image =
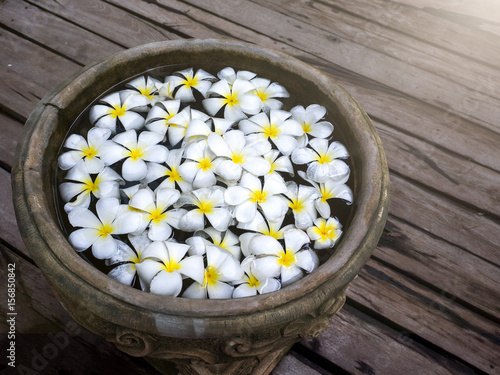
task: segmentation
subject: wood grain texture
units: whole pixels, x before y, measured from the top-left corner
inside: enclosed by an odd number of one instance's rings
[[[0,137],[0,164],[9,171],[13,163],[15,152],[17,145],[18,140],[21,135],[23,127],[22,123],[12,118],[4,113],[0,112],[0,126],[2,130],[2,134]]]

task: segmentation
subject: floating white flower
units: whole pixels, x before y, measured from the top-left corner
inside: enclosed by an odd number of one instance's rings
[[[92,247],[92,252],[95,257],[99,259],[105,259],[114,255],[117,250],[117,244],[113,235],[126,234],[132,233],[138,229],[140,225],[140,218],[137,213],[123,210],[118,199],[114,198],[102,198],[96,204],[97,216],[87,208],[80,207],[72,210],[68,215],[69,222],[74,227],[82,227],[69,235],[69,240],[73,247],[78,251],[82,251]]]
[[[207,297],[212,299],[231,298],[234,288],[230,283],[237,281],[242,279],[244,274],[239,262],[228,252],[216,246],[207,246],[206,252],[207,260],[207,266],[205,270],[203,282],[195,282],[187,288],[183,295],[184,297],[200,299],[206,299]]]
[[[100,101],[106,104],[98,104],[91,107],[89,115],[91,123],[95,126],[101,128],[109,129],[113,132],[116,132],[117,118],[126,130],[135,129],[140,129],[144,124],[145,120],[143,116],[136,111],[143,111],[145,107],[150,103],[149,99],[141,95],[129,95],[125,91],[113,93],[101,99]]]
[[[300,229],[306,229],[311,226],[317,215],[315,207],[315,201],[321,194],[312,187],[303,185],[298,185],[292,181],[286,183],[288,191],[284,193],[289,199],[289,206],[293,213],[296,227]]]
[[[319,264],[318,256],[309,248],[302,247],[311,241],[307,234],[301,230],[297,229],[292,229],[285,232],[284,236],[285,248],[283,248],[279,241],[272,237],[263,235],[257,235],[252,238],[249,244],[249,249],[251,253],[255,255],[253,272],[258,278],[275,277],[281,276],[281,282],[284,287],[301,278],[304,271],[308,273],[312,272]]]
[[[253,79],[256,75],[255,73],[248,71],[244,70],[240,70],[236,72],[232,67],[226,67],[217,73],[218,78],[222,80],[226,80],[231,87],[236,79],[237,79],[249,81]]]
[[[285,172],[293,176],[294,172],[293,166],[288,155],[281,155],[279,151],[273,149],[262,156],[270,163],[271,168],[267,174],[276,174],[280,176],[282,175],[279,172]]]
[[[226,231],[231,220],[231,215],[224,200],[224,189],[218,186],[209,188],[204,188],[192,191],[188,193],[183,193],[175,207],[181,207],[187,205],[196,207],[189,211],[179,220],[179,229],[188,232],[194,232],[205,228],[205,216],[213,227],[219,231]]]
[[[175,99],[180,100],[183,102],[193,102],[196,100],[194,96],[193,90],[197,91],[204,97],[206,97],[207,91],[212,85],[211,81],[217,79],[214,76],[199,68],[195,74],[193,68],[189,68],[175,73],[178,75],[173,75],[166,78],[166,82],[171,82],[175,95]]]
[[[196,119],[200,120],[204,122],[208,120],[209,116],[199,111],[192,109],[188,106],[171,118],[169,120],[168,140],[173,147],[183,140],[186,134],[188,128],[191,122]]]
[[[336,218],[329,218],[326,220],[322,218],[319,218],[314,221],[314,226],[308,228],[307,233],[311,240],[315,241],[314,246],[315,249],[322,249],[329,248],[333,247],[336,242],[342,233],[342,226]]]
[[[321,121],[324,117],[326,113],[326,108],[317,104],[313,104],[305,108],[302,106],[296,106],[291,109],[292,117],[294,119],[301,125],[305,134],[299,140],[299,145],[304,148],[308,142],[307,134],[316,138],[327,138],[332,134],[334,127],[329,121]]]
[[[184,151],[184,149],[173,149],[169,151],[165,165],[157,163],[149,163],[147,176],[144,180],[145,183],[149,183],[164,178],[164,179],[156,189],[167,188],[175,189],[177,185],[183,192],[192,190],[192,184],[188,182],[180,175],[179,171]]]
[[[172,124],[168,121],[173,117],[179,113],[180,105],[181,104],[179,100],[168,100],[156,103],[151,109],[146,117],[145,126],[147,130],[158,133],[164,135],[166,134]],[[173,126],[177,126],[174,123]]]
[[[127,285],[131,285],[134,283],[137,273],[136,264],[140,263],[143,259],[142,254],[144,250],[151,242],[147,236],[147,232],[144,232],[139,235],[128,235],[128,238],[133,247],[132,249],[124,242],[117,240],[117,252],[110,258],[105,260],[105,265],[110,266],[117,265],[107,275],[122,283]],[[141,279],[140,281],[142,290],[147,290]]]
[[[153,162],[160,163],[165,161],[168,155],[168,148],[157,144],[163,140],[163,135],[153,132],[145,131],[137,135],[136,130],[129,130],[118,134],[114,137],[112,141],[108,141],[103,147],[103,152],[102,159],[106,165],[111,165],[123,159],[126,159],[122,166],[122,175],[125,180],[130,181],[139,181],[146,177],[148,168],[146,162]]]
[[[80,160],[84,160],[86,170],[91,174],[98,173],[104,168],[104,163],[100,158],[101,150],[103,143],[111,136],[111,130],[93,127],[87,132],[87,141],[83,136],[75,134],[71,134],[64,143],[64,147],[70,149],[59,156],[58,162],[60,169],[67,170],[75,166]]]
[[[283,239],[284,234],[286,231],[295,227],[293,224],[290,224],[283,226],[285,216],[282,217],[274,221],[266,220],[260,212],[257,212],[255,218],[251,221],[247,223],[238,222],[237,228],[248,231],[258,232],[259,233],[270,236],[276,239]],[[241,249],[244,255],[248,255],[247,246],[252,236],[258,233],[247,232],[249,233],[244,233],[239,237],[241,244]]]
[[[184,156],[186,160],[183,164],[179,166],[179,173],[182,178],[193,185],[194,190],[195,189],[206,187],[210,187],[216,184],[216,177],[214,173],[216,165],[213,163],[216,156],[210,149],[205,141],[199,141],[188,146],[185,151]]]
[[[245,223],[253,220],[257,212],[257,207],[261,208],[265,217],[269,220],[274,221],[279,219],[285,215],[288,209],[286,199],[280,194],[287,193],[287,188],[283,180],[276,176],[266,176],[263,187],[259,178],[245,171],[238,186],[232,186],[227,188],[224,194],[224,197],[227,204],[234,206],[234,216],[240,222]]]
[[[271,167],[268,161],[260,157],[271,149],[271,145],[267,140],[259,139],[255,139],[255,137],[245,137],[244,133],[238,130],[230,130],[222,136],[215,133],[210,134],[207,139],[208,145],[214,154],[219,157],[217,165],[216,172],[219,175],[225,180],[232,181],[237,180],[241,177],[243,169],[257,176],[263,176],[269,171]]]
[[[271,139],[282,154],[289,155],[297,146],[297,139],[295,138],[304,134],[302,128],[297,121],[291,119],[291,113],[286,111],[278,110],[271,110],[269,116],[265,113],[262,112],[253,116],[249,119],[243,120],[239,123],[239,129],[243,131],[246,134],[257,134],[264,139]]]
[[[253,271],[255,267],[254,261],[255,257],[251,256],[244,259],[241,264],[241,267],[245,273],[244,277],[241,281],[234,283],[238,286],[234,289],[232,297],[237,298],[251,296],[268,293],[281,289],[281,285],[280,281],[274,278],[268,277],[257,277]]]
[[[221,108],[224,108],[224,118],[235,121],[243,119],[250,115],[257,114],[261,109],[261,100],[254,94],[250,92],[254,90],[254,86],[251,82],[244,80],[236,79],[231,87],[225,79],[214,83],[207,93],[219,97],[210,97],[203,100],[203,106],[211,116],[215,116]]]
[[[77,207],[83,207],[88,208],[91,201],[91,195],[99,199],[110,197],[119,198],[119,185],[123,180],[120,175],[110,168],[106,167],[101,170],[94,179],[90,175],[85,166],[84,162],[81,161],[68,171],[65,179],[70,181],[61,183],[59,187],[61,195],[64,201],[69,203],[64,204],[64,209],[67,213]],[[70,202],[75,196],[76,198],[74,201]]]
[[[215,245],[231,253],[236,259],[240,259],[241,255],[241,251],[238,238],[234,233],[229,230],[222,232],[210,227],[203,230],[195,232],[194,236],[187,239],[186,243],[191,246],[189,253],[191,254],[202,255],[206,253],[206,247],[210,245]]]
[[[178,229],[179,220],[187,211],[183,209],[175,209],[167,210],[179,199],[180,195],[178,190],[166,188],[157,189],[155,194],[150,188],[145,188],[137,191],[131,198],[129,202],[130,206],[147,214],[140,217],[145,221],[146,227],[149,227],[148,235],[151,240],[156,241],[162,241],[168,239],[172,233],[172,227]]]
[[[149,103],[153,104],[161,98],[158,94],[157,85],[161,84],[161,82],[154,78],[149,76],[142,76],[134,79],[126,84],[126,86],[130,87],[129,94],[132,95],[141,95],[149,100]]]
[[[349,155],[344,145],[336,141],[329,144],[327,139],[314,138],[308,143],[311,148],[307,147],[299,148],[293,151],[291,158],[295,164],[309,164],[306,172],[308,179],[318,182],[326,182],[327,179],[341,180],[348,176],[350,171],[348,165],[340,159],[346,159]]]
[[[262,108],[266,113],[272,109],[281,109],[283,102],[274,98],[288,98],[289,94],[285,88],[276,82],[271,83],[268,79],[256,77],[251,80],[255,87],[254,93],[261,99],[262,103]]]
[[[149,285],[150,292],[155,294],[175,296],[179,295],[183,286],[183,276],[186,276],[202,284],[204,277],[204,265],[202,256],[196,255],[186,257],[189,247],[188,245],[173,242],[161,241],[163,242],[156,241],[152,243],[143,251],[142,256],[144,260],[136,265],[137,270],[140,278],[145,285]]]

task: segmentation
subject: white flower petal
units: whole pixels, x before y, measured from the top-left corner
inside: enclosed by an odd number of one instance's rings
[[[277,277],[280,275],[281,270],[281,266],[278,264],[276,256],[263,256],[265,257],[256,258],[254,262],[255,267],[253,267],[254,275],[259,279],[263,279]]]
[[[257,294],[257,288],[255,287],[251,287],[251,286],[247,284],[244,284],[240,285],[234,289],[232,297],[235,298],[240,298],[244,297],[253,296]]]
[[[311,272],[318,267],[319,263],[319,261],[318,257],[314,251],[310,250],[304,250],[297,253],[297,266],[309,273]]]
[[[140,210],[147,211],[151,211],[155,209],[155,196],[152,190],[148,188],[146,189],[141,189],[136,192],[132,197],[129,202],[130,206]]]
[[[267,198],[265,202],[259,204],[267,220],[271,221],[275,221],[279,220],[287,213],[288,209],[288,204],[285,198],[280,196],[272,196]]]
[[[212,226],[216,229],[220,231],[225,231],[228,227],[231,219],[231,215],[227,209],[219,208],[214,208],[211,212],[207,213],[206,214],[207,218]]]
[[[204,188],[208,188],[216,184],[217,180],[214,174],[211,170],[207,170],[205,171],[201,169],[196,173],[195,179],[192,182],[194,190],[195,189]]]
[[[108,224],[112,223],[115,219],[120,208],[120,201],[115,198],[105,198],[99,200],[96,204],[96,208],[97,214],[99,218],[103,224]]]
[[[123,264],[116,267],[109,272],[108,271],[108,276],[126,285],[131,285],[133,282],[134,278],[136,274],[136,270],[134,265],[130,263],[126,263],[128,264]]]
[[[328,154],[337,159],[344,159],[348,157],[349,155],[347,150],[345,146],[341,143],[337,141],[335,141],[330,144],[328,148]]]
[[[206,98],[208,99],[204,99],[202,103],[207,112],[212,116],[215,116],[218,112],[225,104],[226,103],[226,99],[222,98]]]
[[[191,284],[185,291],[182,296],[187,298],[196,299],[206,299],[207,297],[207,291],[200,283],[194,282],[196,283]]]
[[[68,215],[68,220],[73,227],[95,228],[94,229],[101,227],[101,222],[96,216],[96,215],[86,208],[76,208],[71,211]]]
[[[98,259],[106,259],[112,257],[116,253],[117,249],[117,245],[115,240],[110,234],[105,236],[101,236],[93,243],[92,248],[92,255]]]
[[[277,255],[283,251],[281,244],[274,238],[269,236],[259,234],[253,237],[250,241],[248,245],[248,249],[251,254],[258,255]]]
[[[179,272],[167,272],[163,270],[158,273],[151,281],[150,286],[150,292],[154,294],[175,296],[179,295],[182,289],[182,278]]]
[[[81,151],[67,151],[59,156],[58,160],[58,164],[61,169],[63,170],[67,170],[75,166],[75,165],[78,161],[82,159],[82,155]]]
[[[239,107],[226,105],[224,109],[224,118],[230,120],[234,121],[238,121],[247,117],[244,113]]]
[[[242,167],[238,164],[236,164],[230,160],[221,160],[218,164],[216,168],[216,173],[225,180],[229,181],[233,181],[237,180],[241,177],[242,173]],[[215,161],[220,160],[219,158]]]
[[[323,121],[312,125],[312,128],[310,132],[309,130],[309,134],[315,137],[320,138],[325,138],[329,137],[332,133],[334,128],[332,124],[329,122]]]
[[[295,253],[301,249],[303,245],[310,242],[309,236],[305,232],[301,230],[293,229],[295,230],[290,230],[284,233],[285,244],[287,251],[291,250]]]
[[[189,238],[184,242],[190,246],[189,253],[191,255],[201,255],[205,254],[207,244],[210,244],[210,242],[204,238],[200,236],[194,236]]]
[[[192,279],[201,284],[203,283],[204,279],[204,263],[202,255],[194,255],[186,258],[180,262],[181,268],[179,271],[184,275]]]
[[[134,160],[131,158],[127,158],[122,166],[122,174],[124,179],[128,181],[139,181],[145,178],[147,174],[147,166],[145,161],[141,159]]]
[[[211,285],[210,284],[207,286],[208,294],[210,299],[224,299],[231,298],[233,291],[234,287],[222,282],[217,281],[215,284]]]
[[[249,198],[249,190],[246,188],[239,186],[233,186],[227,188],[224,193],[224,197],[225,201],[228,205],[238,205],[242,203]]]
[[[257,204],[258,203],[247,200],[235,207],[234,212],[234,214],[237,220],[242,223],[246,223],[252,221],[255,217],[257,210]]]
[[[273,141],[278,149],[285,155],[289,155],[296,149],[297,145],[297,141],[295,137],[291,135],[285,134],[279,134],[281,135],[277,138],[273,139]]]
[[[286,286],[302,278],[303,274],[300,268],[298,267],[291,267],[287,268],[283,268],[281,272],[281,278],[282,286]]]
[[[179,224],[179,229],[188,232],[194,232],[202,229],[205,227],[204,216],[198,209],[194,209],[189,211],[180,219]]]
[[[278,279],[272,278],[266,278],[264,282],[263,283],[261,282],[262,285],[258,288],[259,293],[262,294],[268,293],[279,290],[281,288],[281,284]]]
[[[140,129],[144,125],[145,121],[144,117],[137,113],[132,111],[126,111],[124,115],[119,117],[119,121],[122,123],[123,127],[127,130],[135,129],[136,130]],[[132,95],[135,97],[141,97],[138,95]]]
[[[140,228],[141,222],[141,214],[131,211],[128,212],[125,212],[117,215],[116,219],[113,224],[115,230],[114,230],[113,234],[127,234],[136,232]]]
[[[271,164],[268,161],[261,157],[248,157],[244,163],[242,165],[243,168],[247,171],[251,173],[256,176],[263,176],[269,172],[271,168]]]
[[[327,202],[323,202],[320,198],[315,200],[315,207],[320,215],[321,217],[325,218],[325,219],[330,217],[331,215],[331,211],[330,206]]]
[[[76,251],[82,251],[88,249],[97,239],[100,233],[96,229],[90,228],[84,228],[75,231],[70,234],[68,238],[69,241]]]
[[[306,164],[311,162],[316,159],[317,155],[314,151],[308,148],[298,148],[293,151],[291,155],[291,160],[296,164]]]
[[[169,224],[163,221],[158,222],[152,221],[151,221],[149,225],[149,229],[148,234],[150,240],[155,241],[162,241],[166,240],[170,237],[172,233],[172,229]]]
[[[142,254],[142,258],[156,258],[163,261],[168,262],[168,252],[167,250],[164,242],[157,241],[153,241],[155,242],[151,242],[143,251]],[[145,264],[145,261],[141,262]],[[151,277],[155,275],[153,273],[153,275]],[[159,267],[161,266],[156,265]],[[147,280],[150,281],[150,279]]]

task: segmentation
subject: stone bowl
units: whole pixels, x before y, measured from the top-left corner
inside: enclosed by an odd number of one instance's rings
[[[328,321],[342,306],[345,300],[345,290],[369,258],[381,235],[387,217],[389,190],[389,175],[381,142],[368,116],[351,96],[333,80],[305,63],[279,52],[240,42],[225,40],[181,40],[148,44],[120,52],[82,69],[54,89],[41,100],[28,119],[18,150],[12,174],[15,209],[21,234],[33,259],[45,275],[59,300],[74,319],[87,329],[116,344],[119,349],[133,356],[143,356],[162,373],[203,374],[268,374],[292,345],[303,338],[316,336],[326,328]],[[56,207],[55,190],[57,155],[70,126],[80,113],[99,95],[120,82],[151,69],[168,65],[201,68],[214,74],[225,66],[248,70],[285,86],[291,94],[297,93],[303,98],[302,105],[317,103],[324,105],[350,153],[352,186],[355,199],[350,220],[334,252],[318,269],[298,281],[274,293],[230,300],[200,300],[152,295],[119,283],[89,264],[74,251],[60,227]]]

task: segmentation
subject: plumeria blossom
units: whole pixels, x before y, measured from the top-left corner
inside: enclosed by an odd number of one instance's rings
[[[311,226],[317,215],[315,207],[315,200],[320,197],[320,193],[312,187],[303,185],[298,185],[292,181],[286,183],[288,191],[284,193],[289,199],[289,206],[293,213],[296,227],[300,229],[306,229]]]
[[[151,101],[143,95],[130,95],[125,91],[110,94],[100,100],[103,104],[98,104],[91,107],[89,115],[91,123],[100,128],[110,129],[112,132],[116,132],[117,122],[117,118],[126,130],[135,129],[140,129],[144,124],[145,118],[136,111],[143,111]]]
[[[91,174],[98,173],[104,168],[104,163],[100,158],[102,145],[111,135],[111,130],[107,129],[99,128],[94,127],[87,132],[87,141],[83,136],[76,134],[71,134],[64,143],[64,147],[70,149],[59,156],[58,162],[61,169],[67,170],[75,166],[80,160],[84,161],[86,170]]]
[[[329,121],[321,121],[326,114],[326,108],[317,104],[313,104],[305,108],[302,106],[296,106],[291,109],[292,117],[294,119],[303,127],[304,135],[299,140],[299,146],[304,147],[307,145],[308,141],[307,135],[317,138],[327,138],[332,134],[334,127]]]
[[[269,293],[281,289],[281,282],[275,278],[269,277],[261,278],[263,277],[257,277],[253,271],[255,267],[254,261],[255,257],[251,256],[246,258],[242,261],[241,266],[245,274],[242,280],[234,283],[237,287],[234,289],[232,297],[237,298],[252,296],[259,294]]]
[[[193,90],[197,91],[204,97],[206,97],[207,91],[212,85],[211,81],[216,79],[214,76],[199,68],[195,74],[193,68],[189,68],[175,73],[177,74],[166,78],[166,82],[171,82],[175,95],[175,99],[180,100],[183,102],[194,102],[195,100]]]
[[[266,176],[263,187],[259,178],[245,171],[238,186],[232,186],[227,188],[224,194],[224,197],[227,204],[234,206],[234,216],[240,222],[244,223],[252,221],[256,215],[259,206],[267,219],[272,221],[277,220],[284,216],[288,209],[286,199],[280,194],[287,193],[287,188],[283,180],[276,176]]]
[[[183,140],[187,131],[188,127],[192,121],[196,119],[200,120],[204,122],[208,120],[209,116],[199,111],[191,109],[190,106],[186,107],[174,116],[169,119],[168,140],[173,147]]]
[[[200,141],[190,145],[186,148],[184,156],[186,160],[179,168],[179,173],[182,178],[193,185],[194,190],[195,189],[214,186],[216,182],[216,177],[214,173],[216,165],[215,165],[214,160],[216,156],[210,149],[205,141]]]
[[[165,101],[161,101],[155,104],[148,113],[146,118],[145,125],[146,129],[150,131],[165,135],[172,124],[169,122],[172,117],[179,113],[181,102],[178,100],[167,100]],[[176,124],[172,125],[175,126]]]
[[[202,282],[196,282],[189,286],[183,294],[184,297],[200,299],[206,299],[207,297],[212,299],[231,298],[233,293],[234,287],[231,283],[243,279],[244,273],[240,264],[230,253],[216,246],[207,246],[206,252],[207,264],[204,274],[204,278]]]
[[[155,194],[150,188],[145,188],[137,191],[131,198],[129,202],[130,206],[147,214],[140,217],[146,222],[149,229],[148,236],[152,241],[162,241],[168,239],[172,233],[172,227],[178,229],[179,220],[187,211],[183,209],[175,209],[167,210],[180,198],[180,191],[167,188],[157,189]]]
[[[192,184],[188,182],[180,175],[179,171],[184,151],[183,149],[174,149],[169,151],[167,158],[165,162],[166,166],[158,163],[148,163],[148,172],[143,182],[148,183],[164,178],[162,182],[158,185],[157,189],[166,188],[175,189],[177,185],[183,193],[184,192],[192,190]]]
[[[242,120],[239,124],[239,129],[243,131],[246,134],[258,134],[262,139],[271,139],[281,153],[288,156],[297,146],[297,139],[295,138],[304,134],[302,128],[298,122],[290,118],[292,113],[280,110],[271,110],[269,116],[265,113],[262,112],[257,114],[246,120]]]
[[[262,108],[265,112],[269,112],[272,109],[282,109],[283,103],[279,100],[274,98],[285,98],[289,97],[289,94],[285,88],[276,82],[271,83],[268,79],[256,77],[251,80],[255,87],[254,92],[261,100],[262,104]]]
[[[344,179],[350,172],[349,166],[340,159],[346,159],[349,155],[344,145],[336,141],[329,144],[327,139],[314,138],[308,143],[311,148],[307,147],[298,148],[294,150],[291,157],[294,164],[309,164],[306,171],[308,179],[318,182],[325,182],[329,179],[340,180]]]
[[[254,275],[259,278],[274,277],[281,276],[281,284],[285,286],[303,277],[304,271],[308,273],[312,272],[319,264],[318,258],[314,251],[304,246],[310,242],[308,235],[300,229],[292,229],[285,232],[284,237],[285,247],[283,248],[279,241],[272,237],[263,235],[257,235],[252,238],[249,244],[249,251],[257,257],[254,260],[255,267],[253,269]]]
[[[111,165],[125,158],[125,160],[122,166],[122,175],[125,180],[130,181],[139,181],[146,177],[148,168],[146,162],[153,162],[160,163],[165,161],[168,155],[168,148],[157,144],[162,141],[163,136],[157,133],[147,131],[141,132],[138,136],[136,130],[130,130],[117,134],[112,141],[108,141],[103,147],[103,154],[102,159],[106,165]]]
[[[246,80],[236,79],[231,87],[226,80],[221,80],[213,84],[208,91],[210,97],[203,100],[203,106],[211,116],[214,116],[224,107],[224,118],[231,120],[237,121],[245,118],[249,115],[257,114],[261,109],[261,101],[259,97],[251,92],[255,88],[252,83]],[[217,97],[212,97],[212,95],[217,95]]]
[[[308,228],[307,233],[309,237],[314,243],[314,249],[322,249],[331,248],[336,242],[342,233],[342,226],[336,218],[331,217],[326,220],[323,218],[319,218],[314,221],[314,226]]]
[[[92,247],[92,254],[98,259],[104,259],[112,257],[117,251],[117,244],[113,235],[126,234],[132,233],[138,229],[140,225],[140,218],[138,214],[134,212],[124,212],[118,199],[114,198],[101,198],[96,204],[97,217],[93,212],[86,208],[80,207],[73,209],[68,215],[69,222],[74,227],[78,227],[83,228],[73,231],[69,236],[69,240],[73,247],[78,251],[82,251]]]
[[[189,247],[188,245],[172,242],[161,241],[156,241],[152,243],[143,251],[142,256],[144,260],[136,265],[137,270],[140,278],[144,284],[149,285],[149,291],[154,294],[175,296],[179,295],[182,290],[183,284],[183,276],[189,277],[199,283],[202,283],[204,279],[204,265],[202,256],[196,255],[186,257]]]
[[[151,242],[148,237],[147,232],[143,232],[139,235],[128,235],[128,238],[133,248],[132,248],[122,241],[117,240],[117,252],[112,257],[105,260],[105,265],[110,266],[117,265],[107,275],[122,283],[128,285],[132,285],[135,281],[137,272],[136,265],[143,261],[142,254],[144,250]],[[142,291],[146,289],[146,287],[140,279]]]
[[[70,181],[61,183],[59,187],[61,195],[64,201],[69,203],[64,204],[64,209],[67,213],[77,207],[83,207],[88,208],[90,204],[92,195],[97,199],[111,197],[119,198],[119,185],[123,180],[120,175],[108,167],[103,168],[93,179],[89,173],[83,161],[79,161],[73,168],[69,170],[65,178]],[[70,201],[75,197],[77,198],[73,201]]]
[[[217,75],[219,79],[227,81],[230,86],[232,86],[235,80],[238,79],[250,81],[251,80],[256,76],[256,74],[252,72],[244,70],[240,70],[236,72],[232,67],[226,67],[217,73]]]
[[[352,203],[353,197],[352,190],[345,184],[350,176],[348,174],[344,179],[340,180],[329,179],[325,182],[319,184],[307,179],[306,174],[302,171],[297,172],[302,178],[306,180],[321,194],[315,201],[315,205],[316,209],[321,216],[326,219],[331,216],[331,209],[328,200],[335,198],[342,199],[349,205]]]
[[[245,256],[249,256],[248,247],[248,243],[253,236],[259,233],[270,236],[279,240],[284,238],[284,233],[290,229],[295,228],[294,224],[290,224],[283,226],[285,216],[282,217],[274,221],[266,220],[260,212],[257,212],[254,220],[247,223],[238,222],[237,228],[252,232],[244,233],[239,237],[242,252]],[[259,232],[257,233],[251,233],[253,232]]]
[[[161,83],[161,82],[154,78],[149,76],[142,76],[138,77],[127,83],[127,86],[132,89],[128,91],[130,95],[141,95],[148,99],[149,103],[153,104],[160,99],[158,94],[157,85]]]
[[[210,134],[207,139],[208,145],[212,152],[219,158],[217,164],[216,173],[221,176],[224,180],[232,181],[237,180],[241,177],[243,170],[247,171],[256,176],[263,176],[270,170],[271,166],[267,160],[260,156],[271,150],[271,145],[267,140],[257,139],[254,137],[245,137],[244,133],[238,130],[232,130],[227,132],[222,136],[215,133]]]
[[[214,229],[221,231],[226,231],[231,220],[231,214],[227,207],[224,198],[223,188],[217,186],[209,188],[204,188],[192,191],[188,193],[184,193],[176,204],[176,207],[188,206],[195,207],[188,212],[179,220],[179,229],[188,232],[194,232],[205,228],[205,216]]]
[[[281,155],[279,151],[273,149],[263,155],[264,159],[270,163],[271,168],[267,174],[276,174],[280,176],[282,175],[277,172],[285,172],[292,176],[294,175],[294,171],[293,166],[288,155]]]
[[[188,253],[193,254],[202,255],[206,253],[206,247],[210,245],[215,245],[227,251],[237,259],[240,259],[241,255],[241,250],[239,244],[239,238],[234,233],[229,230],[221,232],[211,227],[195,232],[193,237],[187,239],[186,243],[191,246]]]

